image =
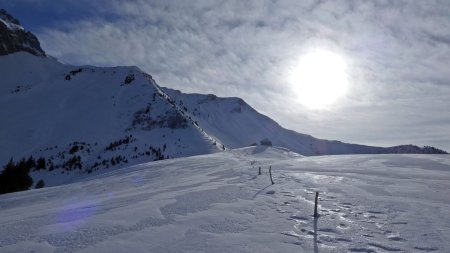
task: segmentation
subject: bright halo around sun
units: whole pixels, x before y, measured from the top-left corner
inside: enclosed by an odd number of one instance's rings
[[[293,67],[289,76],[289,81],[298,98],[299,102],[308,107],[314,109],[325,109],[334,103],[340,98],[346,94],[348,87],[348,78],[346,72],[346,64],[344,60],[340,55],[324,50],[315,50],[301,57],[296,66]]]

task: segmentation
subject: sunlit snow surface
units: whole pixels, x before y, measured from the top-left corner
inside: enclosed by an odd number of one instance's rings
[[[280,149],[255,147],[208,155],[155,162],[123,169],[72,184],[0,196],[0,252],[234,252],[450,252],[450,156],[440,155],[363,155],[304,157]],[[312,217],[314,191],[320,191],[320,218],[316,220]],[[271,185],[267,173],[270,164],[276,185]],[[262,166],[263,175],[258,176],[258,166]],[[250,165],[256,159],[256,165]]]

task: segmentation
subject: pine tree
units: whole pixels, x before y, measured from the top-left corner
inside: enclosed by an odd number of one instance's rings
[[[12,159],[8,163],[4,168],[0,175],[0,194],[8,193],[12,192],[28,190],[32,186],[33,182],[32,178],[29,176],[30,168],[24,158],[19,163],[15,164]]]
[[[44,169],[46,169],[46,162],[45,158],[41,157],[37,160],[36,166],[37,170]]]

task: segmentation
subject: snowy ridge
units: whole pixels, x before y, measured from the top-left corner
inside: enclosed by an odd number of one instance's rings
[[[205,138],[212,142],[217,146],[221,147],[223,149],[221,150],[226,150],[225,145],[221,143],[222,142],[218,139],[213,137],[207,134],[198,124],[187,112],[184,108],[185,107],[182,108],[183,105],[182,100],[178,105],[174,99],[173,99],[159,87],[153,79],[152,80],[152,81],[158,91],[160,95],[161,96],[165,97],[179,112],[188,119],[191,124],[204,134]]]
[[[164,91],[172,96],[178,103],[183,105],[183,107],[209,134],[218,138],[229,148],[238,148],[256,144],[260,142],[263,138],[268,138],[274,145],[287,148],[302,155],[325,155],[358,154],[376,154],[399,153],[445,153],[445,151],[439,150],[432,147],[426,147],[422,148],[412,145],[404,145],[387,148],[345,143],[338,141],[333,141],[315,138],[311,136],[286,129],[270,118],[258,112],[240,98],[224,98],[218,97],[212,94],[207,95],[201,94],[186,94],[176,90],[164,88]]]
[[[152,162],[118,170],[87,180],[62,186],[9,194],[0,196],[0,252],[171,252],[320,252],[324,253],[369,252],[446,252],[450,247],[450,200],[447,190],[450,186],[450,160],[448,156],[424,155],[363,155],[303,157],[286,154],[283,150],[267,147],[252,147],[207,155]],[[315,190],[320,192],[319,220],[312,217]],[[271,185],[268,176],[268,166],[272,166],[275,184]],[[262,175],[258,175],[258,167],[262,167]]]
[[[35,179],[39,179],[39,174],[47,179],[46,184],[51,185],[62,183],[81,174],[94,173],[102,169],[140,163],[148,161],[216,152],[223,149],[222,144],[203,131],[165,94],[161,91],[152,78],[135,67],[100,68],[89,66],[76,67],[59,63],[55,59],[38,57],[23,52],[0,57],[0,72],[3,82],[0,88],[0,106],[5,109],[0,111],[0,117],[7,119],[11,123],[0,126],[0,149],[9,151],[0,153],[0,161],[3,165],[12,157],[14,161],[31,156],[35,158],[44,157],[46,161],[46,169],[34,173]]]

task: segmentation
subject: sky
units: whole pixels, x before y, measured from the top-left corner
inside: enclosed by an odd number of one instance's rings
[[[416,1],[388,0],[361,1],[341,0],[256,0],[252,1],[230,0],[217,1],[151,0],[0,0],[0,8],[4,8],[21,21],[22,25],[38,37],[44,50],[49,54],[68,64],[106,66],[135,65],[153,76],[159,85],[191,93],[211,93],[219,96],[240,97],[260,112],[272,118],[284,127],[320,138],[370,145],[387,146],[403,144],[430,145],[450,151],[450,10],[450,1],[420,0]],[[299,101],[297,84],[289,79],[302,57],[318,50],[329,52],[339,56],[345,63],[345,75],[348,83],[347,92],[331,104],[322,108],[311,108]],[[324,67],[316,75],[333,78],[330,68]]]

